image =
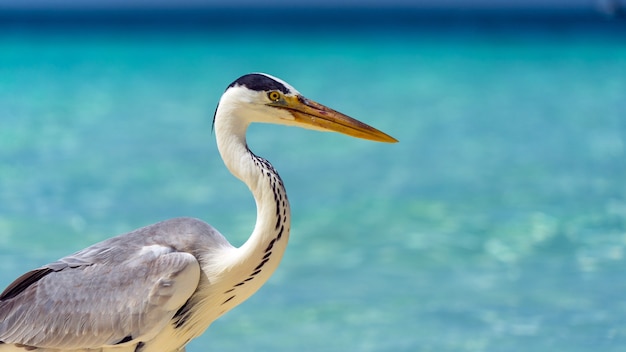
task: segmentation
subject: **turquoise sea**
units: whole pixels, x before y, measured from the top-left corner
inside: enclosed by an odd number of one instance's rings
[[[447,21],[418,25],[361,21],[308,26],[309,17],[281,28],[276,22],[184,26],[168,25],[17,23],[0,26],[0,286],[4,287],[22,273],[113,235],[176,216],[194,216],[211,223],[235,244],[244,243],[255,222],[254,202],[245,186],[226,172],[216,149],[210,124],[217,101],[227,85],[242,74],[261,70],[288,81],[306,96],[370,124],[400,139],[398,144],[390,145],[281,126],[253,126],[249,133],[250,149],[273,162],[286,184],[293,211],[292,236],[282,264],[269,282],[252,298],[212,325],[203,336],[190,344],[187,351],[624,351],[626,345],[626,30],[623,22],[551,19],[508,21]]]

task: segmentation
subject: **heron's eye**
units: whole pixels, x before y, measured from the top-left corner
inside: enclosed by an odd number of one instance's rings
[[[275,102],[279,100],[280,100],[280,93],[276,91],[270,91],[267,96],[270,100]]]

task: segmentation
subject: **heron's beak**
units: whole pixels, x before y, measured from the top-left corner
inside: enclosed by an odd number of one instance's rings
[[[333,131],[356,137],[374,141],[392,143],[398,142],[396,139],[366,124],[316,102],[299,95],[295,96],[286,96],[282,99],[269,105],[290,111],[294,117],[296,122],[303,125],[307,125],[315,129]]]

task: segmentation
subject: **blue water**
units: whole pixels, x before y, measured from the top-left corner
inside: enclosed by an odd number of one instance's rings
[[[537,26],[468,24],[454,27],[378,27],[374,26],[273,30],[242,26],[234,28],[136,28],[100,26],[96,28],[4,27],[0,37],[0,267],[0,286],[6,286],[20,274],[110,236],[175,216],[196,216],[212,224],[237,245],[245,241],[255,222],[254,203],[246,188],[224,170],[210,129],[214,108],[226,85],[242,74],[259,70],[286,79],[306,96],[380,128],[400,140],[395,146],[280,126],[254,126],[249,132],[250,149],[272,161],[286,183],[293,210],[292,238],[284,260],[275,275],[256,295],[212,325],[202,337],[192,342],[187,351],[590,351],[620,351],[626,348],[626,180],[626,38],[623,28],[554,23]]]

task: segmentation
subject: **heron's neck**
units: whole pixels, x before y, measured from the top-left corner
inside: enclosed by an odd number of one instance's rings
[[[257,218],[255,227],[250,237],[242,246],[237,249],[230,268],[231,272],[236,274],[229,277],[241,278],[239,282],[232,282],[232,294],[239,303],[247,298],[262,286],[276,269],[282,257],[288,241],[290,229],[290,209],[283,183],[277,172],[268,161],[255,155],[248,149],[245,139],[246,125],[238,124],[230,118],[225,121],[216,121],[216,136],[219,150],[228,169],[248,186],[254,197],[257,208]]]

